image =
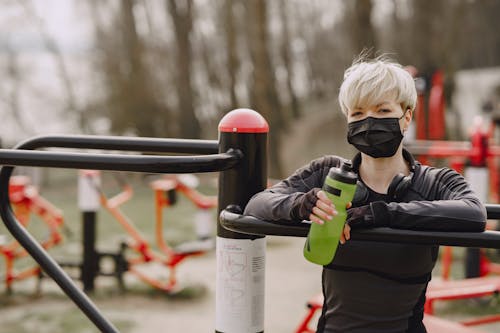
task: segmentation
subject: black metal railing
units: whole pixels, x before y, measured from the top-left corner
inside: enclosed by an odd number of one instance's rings
[[[199,140],[165,139],[121,137],[85,136],[46,136],[31,139],[21,143],[12,149],[0,149],[0,164],[4,165],[0,172],[0,213],[7,228],[16,239],[37,262],[41,267],[61,288],[98,328],[103,332],[118,332],[116,328],[107,320],[102,315],[94,304],[74,283],[64,271],[48,254],[17,220],[10,205],[9,196],[9,181],[15,166],[29,166],[86,169],[142,172],[153,173],[180,173],[213,172],[227,170],[235,167],[241,159],[241,152],[232,148],[226,152],[218,153],[218,141]],[[66,148],[112,150],[158,153],[204,154],[211,155],[187,156],[167,156],[145,155],[80,153],[68,152],[40,151],[25,151],[40,148],[55,148]]]
[[[380,242],[403,243],[434,245],[440,245],[470,247],[493,248],[500,249],[500,231],[470,232],[449,232],[427,231],[420,231],[385,228],[373,228],[375,229],[351,230],[351,240],[373,241]],[[310,226],[308,223],[295,223],[288,221],[264,221],[251,216],[242,215],[236,210],[229,207],[220,212],[220,223],[226,228],[235,232],[263,236],[267,235],[282,236],[306,237]],[[500,205],[496,204],[486,204],[488,219],[500,219]]]
[[[14,165],[32,166],[159,173],[221,172],[219,178],[219,205],[220,219],[217,232],[218,237],[237,239],[252,235],[249,239],[271,235],[303,237],[307,235],[309,224],[264,221],[248,216],[241,215],[238,210],[221,209],[230,205],[244,207],[253,194],[265,188],[266,174],[266,138],[260,131],[253,134],[243,131],[239,133],[230,131],[220,136],[219,141],[88,136],[50,136],[33,138],[22,143],[11,150],[0,150],[0,165],[4,165],[0,172],[0,213],[5,224],[11,233],[43,269],[102,332],[117,332],[116,328],[106,320],[88,297],[81,291],[61,268],[26,230],[17,221],[10,206],[8,188]],[[364,240],[390,242],[500,248],[500,232],[456,233],[425,232],[382,228],[367,230],[357,230],[352,232],[352,240]],[[100,154],[88,152],[28,151],[40,148],[56,148],[91,149],[140,152],[142,155],[116,154]],[[488,218],[500,219],[500,205],[487,205]],[[202,154],[193,156],[161,156],[141,153],[159,153]]]

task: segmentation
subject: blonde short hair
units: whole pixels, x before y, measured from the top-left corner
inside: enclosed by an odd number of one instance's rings
[[[358,107],[374,105],[382,101],[386,98],[392,98],[402,106],[403,110],[411,109],[412,111],[416,108],[417,94],[413,77],[399,64],[390,60],[385,55],[371,60],[366,60],[361,58],[354,62],[352,66],[345,71],[344,76],[344,80],[340,88],[339,97],[339,102],[343,113],[347,115],[348,111]]]

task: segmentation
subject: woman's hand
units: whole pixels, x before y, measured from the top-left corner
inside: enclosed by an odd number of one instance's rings
[[[345,244],[346,241],[350,239],[350,234],[351,228],[349,224],[345,222],[343,232],[340,237],[340,242],[341,244]],[[346,206],[346,210],[347,209],[351,208],[352,204],[350,201]]]
[[[309,221],[322,225],[326,222],[332,219],[338,213],[335,209],[335,205],[329,200],[324,191],[321,190],[316,193],[318,199],[315,206],[313,207],[312,212],[309,217]],[[350,239],[350,233],[351,227],[347,224],[345,224],[343,232],[340,236],[340,243],[343,244]],[[352,204],[348,202],[346,209],[351,208]]]
[[[332,220],[333,216],[337,215],[334,204],[330,201],[322,189],[316,193],[317,198],[316,205],[312,208],[312,212],[309,216],[309,220],[314,223],[322,225],[327,221]]]

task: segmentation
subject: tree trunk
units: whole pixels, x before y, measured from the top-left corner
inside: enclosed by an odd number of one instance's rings
[[[282,115],[281,107],[276,89],[275,82],[274,69],[271,64],[270,54],[268,46],[267,13],[267,9],[265,0],[254,0],[245,2],[247,13],[247,36],[251,60],[253,65],[253,80],[251,84],[251,103],[254,108],[266,118],[270,126],[269,138],[270,142],[269,152],[270,156],[270,176],[280,178],[283,176],[280,154],[280,138],[285,126],[285,120]]]
[[[125,59],[127,59],[128,71],[124,73],[124,80],[123,85],[124,89],[121,94],[124,101],[129,101],[123,108],[129,110],[129,115],[134,124],[130,127],[135,127],[139,136],[159,136],[162,130],[159,119],[165,116],[161,114],[152,92],[152,84],[148,79],[147,72],[143,63],[144,52],[142,44],[137,32],[136,23],[133,12],[134,0],[121,0],[122,20],[122,28],[124,45]]]
[[[225,30],[227,57],[227,67],[229,80],[230,108],[233,109],[239,106],[239,104],[236,93],[236,74],[238,70],[239,64],[236,49],[236,28],[234,20],[233,0],[225,0],[224,6],[225,20]]]
[[[287,76],[286,81],[288,94],[290,99],[289,106],[291,110],[291,114],[294,119],[298,119],[301,113],[299,103],[293,85],[293,74],[292,53],[290,49],[291,41],[290,34],[290,30],[288,20],[288,2],[285,0],[280,0],[280,16],[282,23],[282,29],[281,54],[283,61],[284,66],[286,70]]]
[[[371,0],[356,0],[350,3],[352,7],[351,12],[351,22],[352,20],[351,38],[354,52],[358,53],[364,50],[376,50],[377,44],[375,38],[375,33],[371,22],[372,4]]]
[[[176,65],[177,63],[176,84],[179,107],[179,123],[180,121],[179,136],[182,138],[200,138],[201,130],[199,122],[195,115],[193,87],[191,82],[192,78],[192,68],[191,66],[192,52],[190,40],[190,36],[193,21],[192,14],[193,0],[168,0],[168,8],[174,27],[177,50],[176,48]]]

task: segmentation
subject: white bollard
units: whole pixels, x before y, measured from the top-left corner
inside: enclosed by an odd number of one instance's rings
[[[212,210],[208,209],[199,209],[195,214],[194,218],[195,220],[195,232],[198,240],[205,240],[213,238],[214,226],[216,222]]]
[[[475,193],[482,203],[487,203],[489,195],[489,172],[488,168],[484,167],[474,167],[470,166],[465,168],[464,172],[464,176],[468,183],[470,187]]]
[[[79,209],[83,212],[95,212],[99,210],[100,206],[100,201],[98,188],[99,188],[101,182],[100,179],[100,171],[96,170],[79,170],[78,187],[78,205]]]

